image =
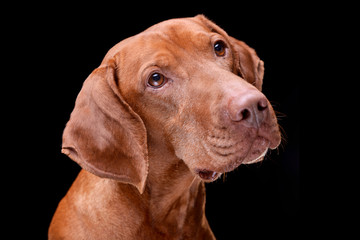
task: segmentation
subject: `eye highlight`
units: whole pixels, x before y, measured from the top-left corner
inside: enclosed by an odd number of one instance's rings
[[[159,88],[166,84],[167,80],[167,78],[162,74],[156,72],[151,74],[148,80],[148,85],[154,88]]]
[[[217,56],[221,57],[225,55],[226,51],[226,45],[223,41],[219,40],[220,41],[216,41],[214,44],[214,50]]]

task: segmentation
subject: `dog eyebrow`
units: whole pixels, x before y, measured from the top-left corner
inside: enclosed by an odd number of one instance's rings
[[[172,62],[173,58],[172,54],[165,52],[157,52],[153,57],[154,66],[155,65],[161,67],[167,67],[171,64],[169,63]]]
[[[209,27],[211,32],[214,33],[220,34],[222,36],[224,35],[222,34],[214,28],[210,26],[207,27]]]
[[[157,52],[153,54],[148,61],[144,63],[140,69],[141,74],[144,78],[144,75],[148,68],[157,67],[163,69],[167,68],[172,66],[175,60],[171,53],[166,52],[162,51],[163,52]]]

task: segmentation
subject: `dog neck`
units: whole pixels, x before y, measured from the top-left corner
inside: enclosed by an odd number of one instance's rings
[[[187,166],[181,159],[177,158],[171,147],[166,147],[166,143],[161,144],[164,148],[159,148],[159,144],[154,141],[149,141],[149,173],[145,192],[149,198],[149,209],[152,220],[160,228],[160,231],[166,231],[170,228],[180,232],[184,226],[186,220],[187,223],[190,217],[200,219],[205,218],[204,212],[205,198],[205,190],[203,182],[192,174]]]

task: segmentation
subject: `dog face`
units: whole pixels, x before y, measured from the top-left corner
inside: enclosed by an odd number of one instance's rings
[[[144,189],[149,167],[148,155],[148,143],[165,147],[185,162],[192,173],[205,181],[213,181],[222,173],[231,171],[241,164],[247,164],[261,161],[269,148],[274,149],[279,145],[281,138],[275,114],[269,102],[261,92],[264,69],[263,63],[249,46],[227,35],[225,31],[200,14],[193,18],[175,19],[156,24],[145,31],[122,41],[110,49],[99,68],[95,69],[85,82],[77,98],[74,109],[64,131],[62,152],[77,162],[85,169],[101,177],[110,178],[136,186],[142,194]]]
[[[231,171],[242,163],[253,163],[262,160],[268,149],[277,147],[281,139],[277,122],[274,112],[269,102],[261,92],[262,79],[264,70],[263,63],[256,55],[255,51],[242,42],[230,37],[220,28],[201,15],[195,18],[172,20],[155,25],[122,46],[120,65],[119,69],[120,79],[119,87],[122,95],[126,101],[143,120],[148,131],[151,136],[164,138],[171,143],[177,157],[183,160],[192,172],[204,180],[209,181],[215,180],[222,173]]]

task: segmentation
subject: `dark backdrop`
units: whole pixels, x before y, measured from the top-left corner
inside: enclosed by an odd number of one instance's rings
[[[262,163],[248,166],[241,166],[233,172],[226,174],[226,180],[221,179],[207,185],[206,213],[209,223],[218,239],[240,239],[243,234],[249,233],[254,235],[275,233],[275,235],[289,232],[288,238],[297,237],[301,203],[299,175],[300,171],[299,146],[299,81],[295,64],[299,55],[298,46],[300,42],[301,22],[297,18],[297,8],[296,3],[290,6],[258,3],[250,4],[207,1],[199,6],[193,4],[177,2],[164,5],[154,3],[119,4],[115,6],[108,3],[87,3],[87,5],[64,5],[34,6],[28,11],[24,5],[21,21],[13,29],[18,36],[14,43],[18,51],[15,58],[22,63],[12,74],[23,73],[14,83],[21,84],[21,89],[16,96],[24,98],[25,104],[20,107],[21,115],[17,120],[20,126],[15,135],[14,142],[21,138],[25,147],[11,150],[22,161],[14,161],[21,166],[19,181],[32,194],[20,195],[26,202],[22,214],[26,215],[26,225],[31,226],[26,234],[46,240],[48,227],[58,203],[65,194],[81,168],[60,152],[62,132],[73,108],[75,100],[84,80],[100,63],[108,50],[119,41],[136,34],[161,21],[178,17],[190,17],[202,13],[227,31],[229,35],[244,41],[256,50],[258,55],[265,63],[265,73],[263,91],[279,113],[279,123],[282,127],[285,138],[280,148],[270,153]],[[13,16],[12,20],[19,19]]]

